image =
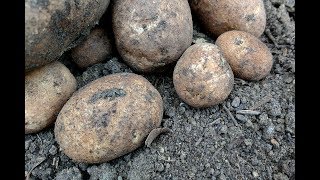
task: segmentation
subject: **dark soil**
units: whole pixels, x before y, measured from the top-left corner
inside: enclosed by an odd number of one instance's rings
[[[142,146],[133,152],[107,163],[93,165],[81,163],[75,163],[59,150],[59,146],[54,139],[53,126],[37,134],[25,135],[25,168],[26,174],[39,162],[45,160],[31,171],[30,179],[54,179],[75,180],[79,179],[106,180],[116,179],[120,180],[169,179],[175,180],[182,179],[269,179],[281,180],[295,179],[295,8],[295,0],[264,0],[267,13],[267,25],[265,33],[260,38],[271,50],[274,60],[274,64],[270,75],[258,82],[251,82],[235,79],[234,88],[227,100],[223,103],[210,108],[202,109],[195,109],[182,102],[178,97],[173,87],[171,71],[162,74],[144,75],[158,90],[163,97],[165,110],[161,126],[172,129],[172,133],[162,134],[154,140],[150,147]],[[65,54],[63,62],[69,67],[78,80],[78,89],[93,80],[106,75],[118,72],[133,72],[122,61],[120,57],[116,56],[101,63],[92,66],[84,70],[77,69],[75,65],[69,61],[69,55]],[[199,27],[194,17],[194,42],[215,42]],[[240,110],[252,109],[261,112],[257,115],[236,113]],[[237,123],[233,122],[226,109],[235,117]]]

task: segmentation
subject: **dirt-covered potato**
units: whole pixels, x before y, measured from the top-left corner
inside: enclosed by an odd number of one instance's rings
[[[25,69],[29,71],[30,69],[47,64],[59,58],[64,52],[73,47],[80,41],[83,34],[87,34],[91,28],[95,25],[106,10],[109,4],[109,0],[76,0],[78,1],[68,0],[53,1],[45,0],[25,0]]]
[[[191,46],[186,50],[178,61],[175,67],[173,74],[173,81],[175,89],[178,95],[182,100],[188,104],[193,107],[199,108],[204,107],[209,107],[218,104],[225,100],[233,89],[234,76],[232,71],[229,65],[216,45],[209,43],[198,43]]]
[[[120,55],[127,64],[131,66],[134,70],[142,72],[151,72],[158,68],[178,60],[184,51],[191,45],[192,41],[193,29],[191,11],[187,0],[154,0],[150,1],[132,0],[123,0],[119,1],[114,1],[113,10],[113,28],[115,36],[115,41],[117,49]]]
[[[223,33],[227,31],[234,30],[238,30],[245,31],[254,35],[258,37],[264,32],[266,25],[266,14],[264,5],[263,0],[206,0],[189,0],[190,5],[193,13],[197,16],[207,31],[209,31],[213,36],[217,37]]]
[[[94,28],[88,36],[81,43],[71,50],[71,55],[74,62],[81,68],[85,68],[92,65],[103,61],[109,56],[112,54],[112,50],[111,41],[106,32],[105,29],[101,28],[97,27],[99,28]]]
[[[151,83],[142,76],[131,73],[117,73],[102,77],[93,81],[80,89],[72,96],[64,106],[58,115],[54,130],[56,139],[62,150],[66,155],[75,161],[79,162],[94,163],[102,163],[116,158],[132,151],[142,145],[149,132],[155,128],[159,127],[162,119],[163,111],[163,102],[159,93]]]
[[[77,84],[75,77],[71,73],[67,67],[60,62],[56,61],[35,69],[31,71],[26,73],[25,78],[25,132],[26,134],[38,132],[52,124],[55,120],[59,112],[64,104],[76,89]]]
[[[258,80],[262,79],[268,75],[272,67],[273,61],[272,55],[270,51],[266,45],[254,36],[248,33],[241,31],[237,31],[233,30],[233,31],[226,32],[219,36],[216,41],[216,44],[220,49],[226,59],[229,63],[232,69],[235,76],[236,77],[246,80]]]

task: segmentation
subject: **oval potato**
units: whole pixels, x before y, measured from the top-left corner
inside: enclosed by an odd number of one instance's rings
[[[237,31],[233,31],[225,32],[216,39],[216,44],[221,50],[226,59],[229,63],[236,77],[246,80],[250,80],[255,81],[260,80],[266,77],[270,73],[273,63],[273,58],[271,53],[267,46],[256,37],[248,33],[241,31]]]
[[[189,0],[192,11],[193,11],[208,32],[209,31],[213,36],[217,37],[223,33],[227,31],[234,30],[238,30],[245,31],[252,34],[257,37],[261,36],[265,29],[266,25],[266,14],[264,5],[263,0],[206,0]]]
[[[69,0],[52,1],[46,0],[26,0],[25,3],[25,69],[29,71],[34,68],[47,64],[57,59],[66,51],[76,45],[81,34],[85,34],[95,25],[106,10],[109,4],[109,0],[79,0],[75,1]]]
[[[144,140],[152,129],[159,127],[162,119],[163,111],[163,104],[162,99],[159,93],[148,80],[141,76],[131,73],[117,73],[102,77],[93,81],[80,89],[69,99],[60,112],[57,119],[54,130],[56,139],[62,150],[66,155],[75,161],[89,163],[102,163],[116,158],[134,150],[143,144]]]
[[[115,41],[118,52],[125,62],[135,70],[142,72],[151,72],[170,63],[177,61],[182,54],[192,43],[193,29],[191,11],[187,0],[154,0],[150,1],[130,0],[120,0],[114,2],[112,14],[113,12],[113,28],[115,36]]]
[[[71,50],[71,52],[72,60],[81,68],[85,68],[94,64],[96,64],[103,61],[112,54],[112,50],[111,41],[106,32],[103,28],[94,28],[86,38],[81,43]]]
[[[77,84],[75,77],[71,73],[67,67],[60,62],[56,61],[39,68],[37,68],[32,71],[28,72],[25,76],[25,132],[26,134],[38,132],[52,124],[55,120],[59,111],[60,111],[64,104],[76,89]]]
[[[178,95],[182,100],[188,104],[193,107],[199,108],[208,107],[218,104],[225,100],[233,89],[234,76],[232,71],[229,65],[216,45],[209,43],[198,43],[191,46],[186,50],[178,61],[175,67],[173,74],[173,79],[174,87]]]

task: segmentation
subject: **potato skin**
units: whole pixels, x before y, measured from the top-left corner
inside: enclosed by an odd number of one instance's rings
[[[145,0],[122,0],[120,1],[114,1],[113,10],[113,18],[112,20],[116,46],[119,53],[123,60],[136,71],[143,72],[151,72],[159,68],[176,61],[182,54],[192,43],[193,27],[191,11],[187,0],[155,0],[151,1]]]
[[[25,134],[34,133],[38,132],[52,124],[55,120],[59,111],[60,111],[64,104],[76,89],[77,85],[75,77],[71,73],[67,67],[60,62],[56,61],[39,68],[34,69],[33,71],[28,72],[25,76]]]
[[[47,64],[59,58],[63,53],[77,44],[82,34],[86,34],[98,21],[105,11],[109,4],[109,0],[76,0],[78,1],[68,0],[53,1],[45,0],[25,0],[25,69],[29,71],[34,68]]]
[[[208,107],[218,104],[225,100],[233,89],[234,76],[232,71],[229,65],[216,45],[209,43],[198,43],[191,46],[186,50],[178,61],[175,67],[173,74],[173,81],[175,89],[178,95],[182,100],[188,104],[193,107],[199,108]]]
[[[112,54],[112,50],[111,41],[106,32],[103,28],[94,28],[88,36],[77,46],[71,50],[71,55],[74,62],[81,68],[85,68],[103,61],[109,56]]]
[[[163,104],[161,96],[151,83],[141,76],[133,73],[117,73],[102,77],[88,84],[80,89],[69,99],[60,112],[57,119],[54,130],[56,140],[65,154],[75,161],[89,163],[102,163],[116,158],[134,150],[143,144],[144,140],[152,129],[159,127],[162,119],[163,111]]]
[[[196,15],[207,31],[209,31],[213,36],[217,37],[223,33],[227,31],[234,30],[238,30],[245,31],[252,34],[257,37],[261,36],[265,29],[266,25],[266,14],[264,5],[263,0],[218,0],[220,1],[212,0],[189,0],[190,6],[192,10]]]
[[[253,81],[261,80],[267,76],[271,70],[273,63],[273,58],[271,53],[266,45],[254,36],[248,33],[241,31],[237,31],[233,30],[233,31],[226,32],[219,36],[216,41],[216,44],[221,50],[226,59],[229,63],[236,77],[246,80]]]

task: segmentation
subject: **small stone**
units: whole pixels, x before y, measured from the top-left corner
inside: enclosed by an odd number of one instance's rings
[[[289,179],[285,174],[281,173],[274,174],[274,178],[273,176],[274,180],[289,180]]]
[[[224,134],[227,133],[228,127],[225,125],[223,125],[220,130],[220,133]]]
[[[155,166],[155,170],[159,172],[165,171],[164,170],[164,165],[161,163],[156,163]]]
[[[246,127],[253,128],[254,128],[254,127],[253,123],[249,120],[247,120],[246,125],[245,123]]]
[[[254,178],[256,178],[260,175],[255,171],[253,171],[252,174]]]
[[[170,164],[168,163],[166,163],[165,166],[166,169],[170,169]]]
[[[55,155],[57,152],[57,147],[54,145],[53,144],[49,150],[49,152],[51,155]]]
[[[118,176],[117,179],[118,180],[123,180],[122,176]]]
[[[288,84],[292,82],[293,80],[293,78],[289,76],[290,77],[285,78],[284,81]]]
[[[236,114],[236,117],[240,122],[245,123],[247,120],[246,116],[245,116],[241,114]]]
[[[279,143],[275,140],[277,139],[272,138],[271,140],[271,144],[275,146],[275,147],[279,147]]]
[[[239,97],[235,97],[232,102],[231,105],[236,108],[237,107],[240,105],[240,98]]]
[[[252,140],[250,139],[244,139],[244,142],[246,146],[251,146],[252,144]]]
[[[29,147],[31,142],[31,140],[28,140],[26,141],[25,142],[25,149],[26,151]]]

